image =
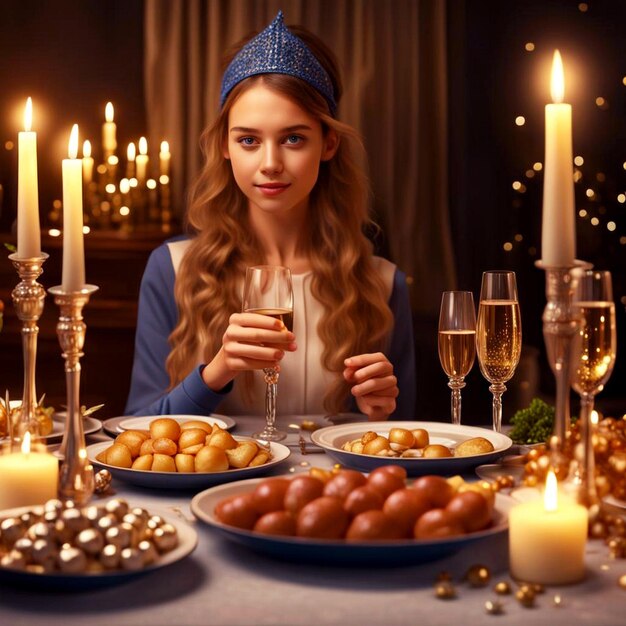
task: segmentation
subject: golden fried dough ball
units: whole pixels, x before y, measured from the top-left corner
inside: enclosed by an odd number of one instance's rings
[[[414,445],[415,439],[413,434],[410,430],[402,428],[392,428],[389,433],[389,440],[391,444],[396,444],[404,448],[409,448]]]
[[[219,472],[228,470],[229,464],[225,451],[214,446],[205,446],[199,450],[195,457],[195,472]]]
[[[207,434],[205,430],[198,428],[190,428],[182,430],[178,442],[178,451],[182,453],[192,453],[187,451],[188,448],[200,444],[200,447],[204,447]],[[194,453],[201,449],[197,448]]]
[[[213,425],[199,420],[191,420],[184,422],[180,425],[181,431],[192,429],[200,429],[204,430],[206,434],[211,434],[213,431]]]
[[[193,473],[195,470],[195,459],[194,455],[190,454],[178,453],[174,458],[177,471],[180,472],[189,472]]]
[[[175,455],[177,453],[178,449],[176,442],[166,437],[161,437],[153,440],[152,445],[154,453],[165,454],[171,456]]]
[[[110,465],[123,468],[130,468],[132,465],[132,457],[130,449],[124,443],[113,443],[106,451],[105,458],[105,462]]]
[[[364,445],[363,449],[363,453],[369,455],[377,455],[383,450],[389,450],[390,448],[389,440],[383,436],[376,436],[375,438],[370,440]]]
[[[428,432],[424,429],[419,428],[411,431],[414,437],[414,445],[411,447],[418,449],[426,447],[429,443],[429,436]]]
[[[167,472],[176,472],[176,467],[175,462],[173,457],[165,454],[155,453],[153,456],[152,471]]]
[[[377,438],[378,437],[377,433],[376,433],[372,431],[368,431],[362,435],[361,440],[361,441],[364,446],[371,441]]]
[[[177,421],[171,418],[160,418],[152,421],[150,424],[150,435],[152,439],[167,438],[177,442],[180,434],[181,428]]]
[[[150,437],[144,432],[136,430],[128,430],[118,435],[115,440],[116,443],[124,443],[130,450],[133,458],[139,456],[141,447],[144,441]]]
[[[488,453],[494,451],[494,447],[490,441],[482,437],[475,437],[462,442],[456,446],[454,453],[455,456],[459,457],[470,456]]]
[[[153,459],[153,454],[146,454],[136,458],[132,465],[132,469],[140,470],[144,470],[148,471],[152,469]]]
[[[242,441],[233,449],[225,450],[230,467],[239,468],[247,467],[252,460],[256,455],[258,451],[257,445],[251,441]]]
[[[254,467],[258,466],[263,465],[269,461],[270,457],[270,453],[264,450],[257,451],[257,453],[248,464],[248,467]]]
[[[224,430],[220,429],[212,434],[209,440],[208,445],[217,447],[226,450],[234,449],[238,446],[237,442],[230,433]]]
[[[453,455],[449,448],[443,445],[439,444],[430,444],[424,448],[423,453],[423,458],[439,458],[452,457]]]
[[[147,438],[142,444],[139,453],[141,456],[154,453],[153,444],[154,440],[150,438]]]
[[[353,443],[350,451],[354,453],[357,453],[362,454],[364,451],[364,447],[363,443],[359,440]]]

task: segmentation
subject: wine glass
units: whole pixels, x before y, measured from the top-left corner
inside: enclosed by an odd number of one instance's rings
[[[581,325],[573,340],[571,356],[572,374],[571,384],[575,392],[579,394],[581,403],[579,420],[583,445],[583,460],[582,474],[586,489],[584,496],[591,504],[596,499],[591,419],[595,395],[602,391],[612,373],[616,357],[616,316],[612,290],[611,275],[608,271],[583,270],[577,277],[575,284],[572,307],[581,319]]]
[[[452,424],[461,425],[461,389],[466,385],[464,379],[474,365],[475,353],[476,319],[473,296],[470,291],[445,291],[442,296],[438,332],[438,349],[441,366],[449,378],[448,385],[452,391],[451,396],[451,408]]]
[[[489,388],[493,396],[492,408],[493,428],[496,432],[501,432],[502,410],[502,395],[506,390],[505,383],[512,377],[518,364],[522,346],[521,318],[518,300],[515,272],[510,271],[491,271],[483,273],[476,332],[476,349],[481,373],[491,384]]]
[[[293,290],[290,270],[286,267],[265,265],[247,267],[243,298],[243,311],[266,315],[281,320],[290,332],[293,328]],[[252,436],[268,441],[278,441],[284,439],[287,434],[276,429],[275,425],[276,415],[276,399],[279,374],[275,368],[263,368],[266,385],[266,398],[265,405],[266,423],[264,429]]]

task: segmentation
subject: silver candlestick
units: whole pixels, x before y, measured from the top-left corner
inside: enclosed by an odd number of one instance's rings
[[[80,291],[69,292],[58,286],[48,289],[61,309],[57,328],[57,334],[65,361],[67,404],[66,426],[61,449],[63,458],[59,475],[59,498],[70,499],[79,505],[86,503],[91,497],[94,491],[94,473],[93,468],[87,457],[82,415],[80,407],[80,359],[83,355],[82,349],[85,341],[86,327],[82,315],[82,310],[98,287],[86,284]]]
[[[43,253],[36,257],[20,258],[16,252],[8,256],[15,268],[21,280],[12,292],[12,298],[18,317],[22,323],[22,336],[24,371],[24,380],[22,402],[19,415],[19,419],[13,430],[13,436],[18,443],[26,431],[36,435],[40,433],[39,424],[36,415],[37,402],[35,384],[37,341],[39,329],[37,323],[43,311],[45,295],[45,289],[36,281],[43,271],[42,265],[48,258],[49,254]],[[7,414],[10,421],[10,410],[7,406]]]
[[[571,422],[570,404],[571,361],[572,341],[582,322],[580,316],[575,313],[572,303],[575,282],[574,268],[587,268],[592,266],[588,263],[575,260],[571,266],[556,267],[547,265],[542,261],[537,261],[536,266],[546,271],[546,295],[547,303],[542,317],[544,338],[549,363],[556,380],[556,405],[554,431],[549,445],[553,452],[561,452]]]

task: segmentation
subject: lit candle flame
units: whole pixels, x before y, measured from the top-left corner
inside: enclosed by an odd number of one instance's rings
[[[71,131],[68,148],[68,157],[71,159],[76,159],[78,152],[78,125],[74,124]]]
[[[167,154],[168,152],[169,154],[169,143],[166,141],[162,141],[161,144],[160,149],[161,153]]]
[[[21,444],[21,452],[24,454],[29,454],[31,450],[31,436],[29,431],[26,431],[23,440]]]
[[[555,50],[553,58],[551,81],[551,96],[554,103],[559,103],[563,102],[564,96],[564,71],[561,56],[559,50]]]
[[[145,137],[141,137],[139,140],[139,153],[145,156],[148,152],[148,146],[147,141]]]
[[[87,158],[91,157],[91,144],[89,140],[85,140],[83,144],[83,158]]]
[[[599,420],[599,413],[595,410],[593,410],[590,415],[590,420],[591,424],[595,426],[598,424]]]
[[[134,161],[136,156],[136,149],[135,145],[132,141],[128,146],[127,151],[127,160],[130,161]]]
[[[553,470],[550,470],[546,477],[544,497],[544,507],[546,511],[556,511],[558,508],[558,499],[557,495],[558,491],[558,485],[556,476]]]
[[[28,97],[25,107],[24,120],[24,127],[26,132],[30,132],[32,124],[32,101],[31,97]]]
[[[108,102],[105,108],[105,118],[106,122],[113,122],[114,120],[114,110],[113,106],[111,102]]]

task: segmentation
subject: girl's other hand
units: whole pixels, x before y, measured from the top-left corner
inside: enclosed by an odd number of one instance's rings
[[[396,407],[396,398],[399,393],[396,377],[393,373],[393,365],[383,353],[379,353],[357,355],[345,359],[344,363],[346,367],[343,373],[345,380],[352,384],[351,393],[355,397],[359,410],[367,415],[369,420],[386,420]]]
[[[283,322],[269,316],[255,313],[237,313],[230,316],[228,327],[223,336],[221,349],[212,361],[203,369],[202,376],[205,384],[215,391],[220,390],[241,371],[273,368],[280,370],[280,363],[286,351],[296,351],[295,335],[284,326]]]

